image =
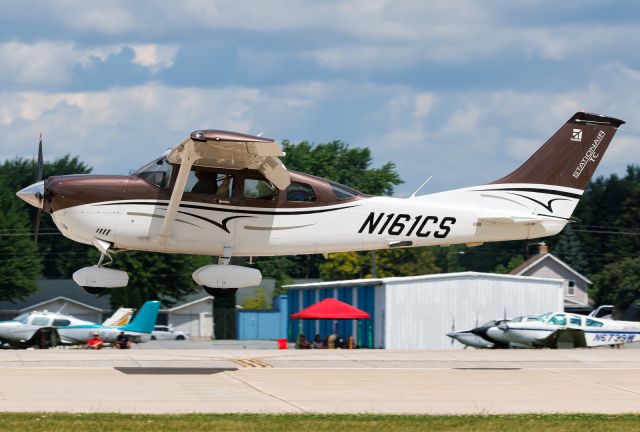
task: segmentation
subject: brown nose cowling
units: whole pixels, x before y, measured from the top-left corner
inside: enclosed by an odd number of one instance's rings
[[[574,115],[522,165],[514,171],[506,176],[491,183],[492,184],[517,183],[531,183],[563,186],[577,189],[584,190],[595,171],[619,126],[626,122],[615,118],[581,112]]]

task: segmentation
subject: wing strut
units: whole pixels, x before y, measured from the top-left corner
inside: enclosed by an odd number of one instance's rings
[[[179,207],[181,202],[187,180],[192,166],[199,156],[196,154],[193,141],[187,140],[184,144],[184,150],[178,154],[180,161],[180,167],[173,189],[167,209],[165,214],[164,221],[157,240],[160,244],[165,245],[171,240],[172,228]]]

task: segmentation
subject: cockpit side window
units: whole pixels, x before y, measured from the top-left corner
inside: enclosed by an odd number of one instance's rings
[[[187,180],[184,191],[186,192],[202,194],[208,195],[212,195],[216,198],[225,200],[230,198],[232,194],[234,179],[232,175],[200,169],[199,167],[193,167]]]
[[[173,166],[167,162],[164,156],[149,163],[133,173],[133,175],[157,186],[161,188],[167,188],[170,182]]]
[[[32,319],[31,324],[31,325],[42,326],[47,326],[49,323],[49,318],[44,316],[36,316]]]
[[[61,327],[70,325],[70,320],[68,319],[61,318],[57,318],[53,320],[52,326],[57,327]]]

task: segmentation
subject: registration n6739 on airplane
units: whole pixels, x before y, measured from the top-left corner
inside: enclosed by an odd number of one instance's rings
[[[455,244],[474,246],[487,242],[537,238],[558,234],[568,222],[583,192],[622,121],[613,117],[577,112],[526,161],[511,173],[485,184],[405,199],[367,195],[333,181],[287,170],[279,158],[283,155],[281,148],[273,139],[217,130],[194,131],[182,142],[129,176],[82,175],[55,176],[42,180],[42,151],[40,145],[38,182],[18,192],[19,197],[40,209],[48,212],[63,235],[75,241],[95,246],[101,253],[99,264],[78,270],[73,279],[91,293],[109,288],[127,286],[128,274],[107,266],[114,253],[134,250],[219,256],[219,263],[194,270],[193,279],[211,294],[223,296],[234,293],[236,288],[259,285],[262,276],[258,270],[229,264],[231,256],[263,256],[307,254]]]

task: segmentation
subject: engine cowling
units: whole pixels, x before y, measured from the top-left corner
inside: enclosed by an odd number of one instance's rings
[[[217,265],[215,264],[202,267],[195,271],[192,276],[197,285],[214,288],[242,288],[256,286],[261,283],[262,276],[259,270],[235,265]]]
[[[73,280],[79,285],[83,287],[108,288],[113,288],[126,287],[128,283],[128,275],[125,271],[101,267],[94,265],[94,266],[82,268],[73,274]]]

